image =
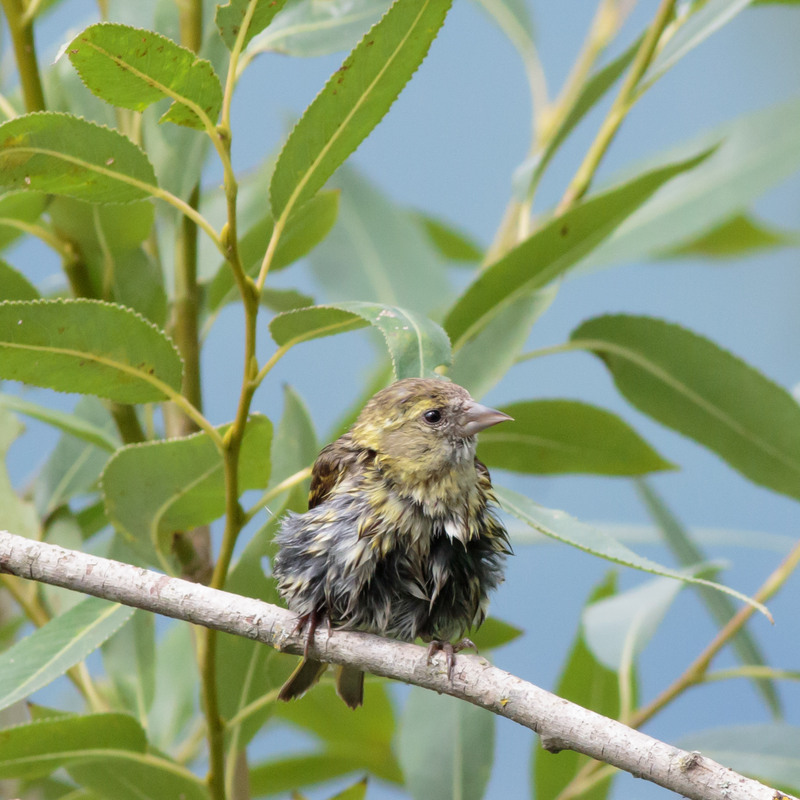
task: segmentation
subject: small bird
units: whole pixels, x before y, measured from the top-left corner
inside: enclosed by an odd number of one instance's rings
[[[278,694],[283,701],[300,696],[318,680],[327,665],[307,657],[316,628],[323,622],[335,628],[365,631],[409,642],[419,638],[430,643],[429,660],[438,649],[444,651],[451,674],[455,652],[473,644],[466,639],[453,646],[452,641],[483,622],[488,608],[488,593],[502,582],[505,556],[511,553],[505,528],[495,515],[496,503],[487,468],[475,457],[476,433],[512,417],[475,402],[464,388],[443,379],[402,379],[372,396],[349,431],[321,451],[312,469],[308,512],[287,515],[275,540],[279,548],[272,567],[281,596],[299,617],[298,630],[307,629],[304,657]],[[337,676],[337,692],[347,705],[354,709],[363,703],[363,671],[340,666]]]

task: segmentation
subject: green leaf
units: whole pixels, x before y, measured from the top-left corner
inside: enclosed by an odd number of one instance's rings
[[[43,422],[72,436],[109,452],[113,452],[121,445],[118,437],[109,432],[108,426],[101,426],[73,413],[69,413],[46,407],[14,395],[6,394],[0,394],[0,406]],[[110,418],[106,411],[104,419]]]
[[[48,206],[48,213],[56,231],[65,238],[80,245],[81,254],[95,256],[135,249],[148,238],[152,231],[155,218],[155,207],[149,199],[123,206],[115,205],[101,206],[72,198],[54,198]]]
[[[364,800],[366,795],[367,783],[367,778],[360,779],[361,780],[337,793],[330,798],[330,800]]]
[[[250,57],[262,52],[273,52],[298,57],[317,57],[353,48],[365,31],[377,21],[390,5],[390,0],[327,0],[323,4],[316,0],[299,0],[285,7],[270,26],[252,42],[247,53]]]
[[[453,364],[447,374],[454,382],[466,388],[474,398],[479,399],[500,382],[514,364],[526,343],[534,323],[550,306],[558,291],[558,284],[552,284],[530,294],[521,296],[505,306],[476,336],[465,343],[454,353]]]
[[[693,750],[700,750],[706,756],[717,761],[738,772],[755,777],[771,786],[777,787],[794,795],[800,794],[800,727],[781,723],[770,724],[734,725],[690,734],[682,738],[679,746]]]
[[[37,508],[43,517],[49,516],[60,506],[73,498],[95,490],[99,478],[109,458],[109,452],[114,452],[119,446],[116,427],[112,416],[102,402],[92,397],[83,397],[76,405],[70,420],[70,428],[64,428],[64,433],[50,453],[34,485],[34,496]],[[107,442],[101,445],[94,434],[106,436]],[[114,448],[110,451],[107,445],[115,442]],[[87,430],[81,431],[79,426],[86,426]],[[91,440],[87,434],[91,431]]]
[[[762,604],[731,588],[702,578],[697,578],[671,569],[639,555],[611,536],[606,529],[585,524],[559,510],[551,510],[537,504],[525,496],[504,487],[495,486],[494,491],[503,509],[545,535],[612,562],[683,582],[705,585],[730,595],[751,605],[770,618],[768,611]]]
[[[483,257],[483,249],[465,233],[446,221],[419,211],[411,211],[410,215],[412,219],[421,226],[434,246],[446,260],[458,262],[479,262]]]
[[[440,308],[449,291],[445,267],[418,226],[411,221],[404,209],[400,208],[375,185],[352,167],[345,165],[336,176],[335,185],[341,189],[341,207],[338,221],[323,245],[311,254],[310,261],[318,282],[324,288],[327,300],[333,302],[357,300],[395,305],[425,313]]]
[[[225,486],[222,457],[208,434],[202,432],[179,439],[130,445],[118,451],[109,462],[102,476],[102,482],[107,514],[116,526],[128,534],[137,551],[152,558],[152,547],[165,553],[170,551],[168,536],[175,531],[190,529],[213,521],[225,513]],[[273,427],[267,417],[255,415],[249,419],[242,443],[239,465],[239,492],[266,487],[269,477],[269,454]],[[228,429],[227,425],[218,429],[222,435]]]
[[[555,691],[558,696],[582,706],[612,719],[618,719],[621,709],[618,675],[595,659],[585,640],[585,633],[582,625],[575,638]],[[532,763],[532,782],[535,798],[556,798],[590,759],[574,751],[569,750],[561,751],[556,758],[536,743],[534,747]],[[588,604],[613,595],[616,590],[616,578],[613,572],[591,592]],[[580,794],[587,800],[605,800],[611,788],[611,780],[607,779]]]
[[[531,474],[586,473],[609,475],[634,475],[674,468],[672,464],[662,458],[624,421],[610,412],[585,403],[567,400],[539,400],[518,402],[505,406],[501,409],[515,419],[506,430],[490,429],[480,435],[479,456],[488,466]]]
[[[774,534],[766,531],[746,530],[704,527],[691,527],[691,534],[694,540],[709,547],[737,547],[771,553],[781,556],[786,556],[797,541],[789,535]],[[593,527],[628,545],[663,545],[663,535],[655,526],[630,524],[597,524]],[[529,528],[520,525],[511,529],[512,542],[526,545],[547,543],[546,538]]]
[[[277,690],[288,677],[288,659],[278,657],[277,651],[258,642],[237,636],[219,634],[217,647],[218,653],[217,686],[221,715],[228,720],[228,731],[238,750],[243,750],[262,728],[275,709],[277,700],[274,694],[269,698],[269,693]],[[269,553],[274,535],[286,509],[276,504],[270,511],[266,524],[247,543],[230,572],[225,584],[226,591],[275,604],[281,603],[275,579],[264,572],[264,556]],[[236,726],[230,722],[245,709],[249,710]],[[271,451],[276,452],[275,441]],[[257,703],[265,698],[268,702]]]
[[[490,774],[494,756],[495,716],[490,712],[446,695],[438,695],[412,686],[400,723],[397,744],[398,756],[409,792],[415,800],[449,800],[456,797],[466,800],[482,800]]]
[[[137,311],[160,327],[166,323],[167,300],[160,265],[156,259],[146,253],[142,245],[152,233],[155,216],[155,206],[148,200],[122,205],[101,206],[66,197],[51,198],[48,210],[53,227],[60,237],[68,241],[80,253],[91,289],[85,294],[115,302]]]
[[[148,712],[152,705],[155,693],[155,670],[156,656],[155,633],[155,615],[139,609],[135,610],[130,622],[107,641],[102,647],[103,663],[107,674],[120,700],[129,711],[136,716],[142,725],[146,725]]]
[[[574,129],[617,81],[632,62],[641,43],[641,39],[637,39],[630,47],[608,64],[594,73],[583,85],[569,111],[552,134],[548,137],[545,148],[528,159],[516,170],[514,177],[515,194],[521,201],[531,196],[551,160]]]
[[[80,33],[63,49],[86,85],[93,93],[108,103],[140,112],[153,103],[166,98],[174,101],[160,120],[203,130],[215,124],[222,104],[222,86],[210,62],[199,58],[190,50],[155,32],[125,25],[104,22],[90,26]]]
[[[694,4],[692,12],[665,42],[640,82],[640,86],[646,87],[651,85],[690,51],[723,26],[749,5],[752,0],[708,0],[708,2]]]
[[[262,291],[260,297],[260,301],[262,305],[277,313],[281,313],[314,305],[316,300],[312,297],[294,289],[277,289],[270,287],[265,287]]]
[[[361,758],[349,757],[335,751],[315,753],[279,758],[255,765],[250,770],[250,789],[252,797],[274,796],[297,790],[302,787],[309,787],[356,771],[362,768]]]
[[[493,617],[488,617],[478,630],[470,632],[469,637],[481,652],[495,649],[503,646],[518,638],[524,631],[510,624]]]
[[[287,384],[284,388],[284,400],[283,413],[272,443],[272,470],[270,484],[273,486],[313,463],[320,450],[311,416],[307,406],[302,398],[293,387]]]
[[[17,417],[7,409],[0,406],[0,529],[36,540],[40,535],[40,524],[38,516],[32,504],[20,496],[13,487],[7,466],[8,452],[12,445],[24,431],[24,427]]]
[[[344,705],[329,682],[317,686],[297,703],[277,703],[274,712],[276,716],[303,730],[311,733],[323,741],[327,752],[337,754],[345,763],[356,764],[358,769],[367,770],[382,780],[398,783],[402,782],[402,775],[393,751],[392,740],[396,725],[393,709],[385,683],[367,679],[365,686],[365,699],[363,708],[355,715]],[[348,736],[342,737],[342,731],[346,729]]]
[[[582,618],[583,631],[586,643],[597,660],[611,670],[618,672],[629,666],[642,651],[655,633],[684,584],[668,578],[656,578],[632,589],[600,600],[590,605],[584,610]]]
[[[197,699],[199,692],[199,678],[197,672],[197,662],[191,626],[180,622],[172,622],[164,633],[159,637],[156,649],[155,696],[150,711],[147,729],[151,743],[165,752],[184,742],[187,731],[198,716]]]
[[[145,733],[131,716],[120,714],[90,714],[81,716],[64,716],[51,718],[0,730],[0,779],[21,778],[31,778],[49,774],[59,768],[79,760],[96,758],[100,760],[116,756],[144,754],[146,747]]]
[[[600,317],[587,321],[572,332],[571,341],[600,356],[609,369],[618,388],[633,405],[662,423],[693,439],[716,453],[753,482],[800,500],[800,406],[788,392],[739,359],[710,341],[676,325],[650,318],[617,315]]]
[[[37,289],[29,282],[27,278],[2,259],[0,259],[0,300],[33,300],[38,299],[40,295]]]
[[[77,299],[30,302],[12,301],[0,303],[0,377],[56,390],[89,394],[124,403],[154,402],[168,398],[171,391],[180,392],[182,364],[176,348],[160,330],[129,309],[95,300]]]
[[[682,566],[686,567],[708,560],[703,552],[666,505],[663,500],[646,481],[642,480],[636,483],[638,491],[651,517],[660,530],[663,539]],[[729,622],[736,612],[735,606],[728,597],[703,586],[696,586],[695,588],[715,623],[720,628]],[[729,641],[741,665],[767,665],[763,654],[756,640],[747,627],[744,627]],[[774,681],[764,678],[756,678],[753,685],[761,695],[775,717],[781,717],[781,704]]]
[[[306,341],[362,328],[369,324],[377,328],[383,336],[392,359],[396,379],[413,376],[424,377],[434,375],[435,367],[450,362],[450,349],[447,337],[443,330],[432,321],[413,312],[393,306],[354,301],[306,308],[278,315],[269,323],[270,331],[278,346],[289,348]]]
[[[702,257],[716,259],[725,259],[735,257],[745,257],[756,252],[786,246],[797,246],[800,242],[797,234],[788,233],[765,225],[756,219],[746,215],[737,213],[717,226],[690,241],[684,242],[675,247],[665,249],[659,256],[668,259],[678,257]]]
[[[282,9],[287,0],[230,0],[226,5],[217,5],[215,20],[219,32],[228,49],[232,50],[243,25],[247,23],[247,29],[242,38],[242,49],[246,46],[252,38],[269,26],[276,14]]]
[[[599,244],[626,218],[668,180],[699,164],[706,154],[640,175],[626,183],[589,198],[565,213],[545,223],[539,230],[481,273],[454,304],[445,321],[445,328],[454,344],[456,350],[478,333],[510,303],[544,286],[567,270]]]
[[[212,143],[208,136],[198,135],[197,131],[183,126],[160,125],[154,114],[145,113],[142,118],[142,135],[147,144],[147,153],[152,162],[158,181],[158,186],[188,202],[195,187],[200,179]],[[169,213],[177,220],[177,213],[170,210]],[[172,252],[165,247],[161,252]],[[214,247],[214,258],[219,254]],[[162,237],[167,233],[159,229]]]
[[[285,268],[307,254],[328,235],[336,220],[339,206],[339,191],[328,191],[319,194],[290,216],[275,252],[270,268],[271,273]],[[243,235],[239,247],[239,255],[246,273],[254,278],[258,275],[264,255],[273,232],[274,224],[271,215],[267,214]],[[207,308],[213,312],[226,304],[241,299],[230,265],[224,261],[208,285],[207,294]]]
[[[13,190],[25,190],[72,197],[96,203],[126,203],[150,197],[157,185],[152,166],[143,151],[127,138],[115,131],[66,114],[49,112],[38,112],[21,116],[0,125],[0,186]]]
[[[76,782],[90,789],[98,795],[115,800],[163,800],[167,798],[178,798],[182,800],[209,800],[208,792],[203,781],[183,766],[166,757],[150,754],[134,758],[101,758],[94,762],[73,764],[68,767],[69,774]]]
[[[732,121],[660,157],[669,160],[716,145],[714,153],[694,171],[677,177],[657,193],[627,220],[583,262],[582,267],[616,265],[659,255],[705,234],[748,207],[769,188],[783,181],[800,168],[800,149],[796,146],[800,133],[800,99],[794,99]]]
[[[48,201],[45,196],[22,191],[20,192],[11,192],[0,195],[0,249],[5,248],[25,232],[15,223],[32,224],[38,221]],[[18,297],[5,297],[2,299],[33,299]]]
[[[115,302],[134,310],[159,327],[163,328],[167,322],[168,303],[160,261],[147,253],[144,248],[140,247],[135,249],[113,254],[112,258],[103,261],[102,266],[110,269],[113,273],[110,285],[111,294]],[[89,263],[90,268],[94,268],[95,264]]]
[[[62,615],[53,619],[0,655],[0,708],[6,708],[52,682],[96,649],[130,618],[134,609],[90,596]]]
[[[244,638],[220,633],[217,646],[219,662],[217,679],[220,713],[229,721],[239,712],[272,691],[276,692],[289,675],[284,671],[277,675],[271,663],[279,657],[274,649]],[[262,728],[272,713],[277,700],[273,693],[271,701],[249,714],[236,729],[238,749],[243,750]],[[230,591],[232,587],[225,586]]]
[[[443,22],[451,0],[396,0],[384,17],[365,36],[331,78],[297,123],[279,156],[270,186],[271,205],[276,218],[283,218],[293,207],[301,205],[312,197],[385,115],[402,89],[420,65]]]
[[[76,512],[74,515],[76,523],[80,529],[84,540],[88,539],[108,526],[108,521],[105,515],[104,508],[102,500],[98,499]]]

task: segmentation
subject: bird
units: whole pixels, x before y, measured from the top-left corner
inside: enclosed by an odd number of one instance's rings
[[[308,657],[317,626],[370,632],[410,643],[418,638],[429,644],[428,663],[437,651],[444,651],[451,680],[455,653],[472,644],[468,639],[452,642],[483,623],[488,609],[488,594],[503,582],[505,559],[511,552],[506,529],[498,517],[489,471],[476,457],[476,433],[512,417],[474,401],[465,388],[440,378],[405,378],[390,385],[371,397],[350,429],[320,452],[312,468],[308,512],[287,514],[274,540],[278,548],[271,567],[280,594],[298,618],[296,633],[305,630],[304,657],[278,693],[281,701],[298,697],[317,682],[328,665]],[[337,668],[336,691],[348,706],[355,709],[363,703],[363,671],[346,666]]]

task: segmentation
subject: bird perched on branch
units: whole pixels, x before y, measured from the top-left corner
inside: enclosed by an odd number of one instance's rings
[[[451,643],[471,628],[477,628],[487,615],[488,593],[502,582],[505,555],[511,553],[505,529],[496,516],[489,471],[475,456],[476,433],[511,417],[474,401],[465,389],[444,379],[401,379],[371,398],[350,430],[321,451],[313,467],[308,512],[288,515],[275,539],[279,549],[272,566],[281,596],[299,617],[298,630],[306,629],[305,657],[280,691],[282,701],[301,695],[318,680],[327,665],[307,657],[316,628],[323,622],[332,627],[370,632],[409,642],[418,638],[430,643],[429,659],[436,650],[444,650],[451,673],[455,652],[470,641]],[[336,690],[351,709],[362,705],[364,673],[353,668],[339,667]]]

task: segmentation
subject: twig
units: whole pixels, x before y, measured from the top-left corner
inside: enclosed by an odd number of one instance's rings
[[[697,753],[686,752],[565,700],[497,668],[478,656],[459,656],[450,681],[443,662],[428,666],[425,648],[363,633],[336,631],[316,636],[309,653],[313,658],[355,666],[376,674],[460,698],[510,719],[538,733],[549,752],[572,749],[646,779],[686,797],[701,800],[775,800],[776,790],[736,773]],[[301,654],[305,638],[296,632],[296,618],[288,611],[247,597],[242,597],[133,566],[0,532],[0,571],[56,585],[256,640],[290,653]]]
[[[587,190],[601,161],[611,144],[628,112],[638,97],[637,90],[639,82],[649,66],[657,48],[660,38],[672,15],[676,0],[661,0],[656,16],[643,40],[628,74],[597,135],[556,209],[557,214],[563,213],[582,197]]]

